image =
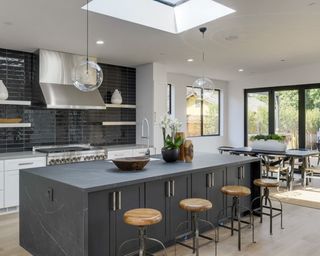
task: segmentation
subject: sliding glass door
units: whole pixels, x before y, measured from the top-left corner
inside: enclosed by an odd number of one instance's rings
[[[318,88],[316,89],[307,89],[305,92],[305,99],[306,121],[306,135],[305,133],[306,148],[310,149],[314,149],[318,148],[317,141],[318,143],[317,134],[318,130],[319,132],[320,126],[320,89]]]
[[[299,105],[298,90],[285,90],[283,91],[275,91],[274,96],[274,102],[275,106],[274,119],[275,133],[280,134],[286,136],[286,140],[289,148],[299,148]]]
[[[318,142],[317,134],[320,128],[320,84],[313,84],[309,85],[288,86],[250,89],[245,89],[245,145],[250,145],[250,137],[257,134],[274,134],[285,135],[287,140],[288,148],[302,148],[315,149],[319,146]]]
[[[247,100],[247,107],[248,111],[247,114],[248,116],[247,120],[248,136],[248,140],[247,142],[249,146],[250,144],[250,139],[251,137],[259,134],[263,134],[267,135],[269,132],[269,93],[267,92],[258,92],[256,93],[248,93]]]

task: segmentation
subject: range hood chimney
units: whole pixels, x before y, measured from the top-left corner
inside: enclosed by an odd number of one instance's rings
[[[52,109],[107,109],[99,91],[97,90],[90,92],[83,92],[77,89],[73,84],[72,77],[75,67],[81,62],[86,60],[85,56],[76,55],[46,50],[37,50],[38,70],[38,74],[35,78],[36,80],[33,85],[33,103],[38,104],[45,104],[47,108]],[[96,58],[90,58],[90,61],[96,62]],[[90,79],[95,79],[95,75]]]

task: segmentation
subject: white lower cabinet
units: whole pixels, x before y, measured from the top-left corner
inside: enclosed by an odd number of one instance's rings
[[[20,170],[32,168],[42,167],[46,167],[46,157],[29,157],[31,158],[14,159],[10,159],[2,161],[3,173],[0,168],[0,208],[7,208],[19,206],[19,174]],[[1,160],[0,163],[1,166]],[[2,195],[2,201],[1,199]],[[2,172],[2,177],[1,175]],[[1,181],[2,178],[2,183]]]
[[[19,205],[19,170],[11,170],[5,172],[5,178],[4,203],[4,207],[7,208],[17,206]]]

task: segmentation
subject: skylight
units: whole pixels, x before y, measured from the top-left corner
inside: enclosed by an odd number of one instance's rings
[[[93,12],[109,16],[134,23],[172,33],[177,34],[225,16],[236,11],[219,3],[209,0],[129,0],[92,0],[89,4],[89,10]],[[81,8],[86,9],[86,5]]]

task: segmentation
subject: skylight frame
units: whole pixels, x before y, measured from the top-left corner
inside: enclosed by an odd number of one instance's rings
[[[154,0],[154,1],[167,5],[171,7],[175,7],[180,5],[188,1],[191,1],[189,0],[177,0],[176,3],[173,3],[171,2],[172,0]],[[176,1],[174,0],[172,1]]]
[[[189,30],[233,13],[236,11],[224,5],[212,0],[191,0],[185,1],[179,5],[172,7],[168,5],[161,3],[162,0],[107,0],[92,0],[89,4],[89,11],[129,22],[174,34],[179,34],[185,31]],[[86,10],[86,5],[81,8]]]

